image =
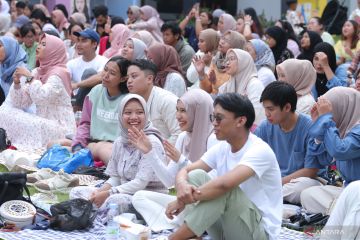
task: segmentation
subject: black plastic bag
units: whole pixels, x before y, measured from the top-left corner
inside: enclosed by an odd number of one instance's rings
[[[109,176],[105,174],[105,168],[103,167],[98,168],[85,166],[81,166],[79,167],[72,173],[76,174],[89,175],[97,177],[98,179],[102,179],[105,180],[109,179]]]
[[[90,201],[83,199],[78,198],[52,205],[50,209],[52,215],[52,219],[50,221],[50,228],[57,230],[64,231],[80,230],[91,226],[96,215],[96,211],[94,210]]]

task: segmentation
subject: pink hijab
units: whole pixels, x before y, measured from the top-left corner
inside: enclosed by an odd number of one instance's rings
[[[62,32],[64,28],[68,28],[69,24],[69,23],[65,16],[61,10],[54,10],[51,14],[55,16],[57,20],[61,20],[58,22],[60,22],[58,27],[57,28],[59,32]]]
[[[160,29],[163,23],[163,22],[160,18],[160,16],[156,9],[148,5],[144,5],[146,6],[142,6],[140,9],[144,16],[146,21],[153,17],[156,18],[159,27]]]
[[[40,65],[37,69],[37,73],[34,77],[39,80],[44,84],[46,83],[49,77],[53,75],[57,75],[63,82],[65,88],[70,96],[72,91],[71,85],[71,81],[70,74],[66,67],[67,59],[66,50],[64,42],[60,38],[47,34],[43,34],[41,39],[45,38],[46,45],[44,50],[44,57],[39,60]]]
[[[232,30],[236,31],[236,21],[232,15],[225,13],[221,15],[220,18],[222,18],[224,23],[224,28],[222,32],[221,33],[221,34],[225,34],[228,30]]]
[[[112,39],[110,48],[105,51],[103,55],[108,58],[110,58],[113,56],[117,55],[121,55],[121,51],[125,43],[130,36],[130,32],[131,33],[129,29],[126,25],[122,24],[115,24],[111,29]]]
[[[134,33],[132,37],[141,40],[146,44],[148,48],[156,44],[157,42],[156,40],[150,32],[146,30],[139,30]]]
[[[213,126],[209,116],[213,113],[213,101],[211,97],[208,93],[201,89],[193,89],[186,92],[179,100],[185,105],[186,113],[188,117],[188,121],[190,125],[186,132],[186,137],[185,137],[181,147],[181,151],[190,161],[194,162],[200,159],[201,156],[206,152],[207,148],[207,140],[213,129]]]

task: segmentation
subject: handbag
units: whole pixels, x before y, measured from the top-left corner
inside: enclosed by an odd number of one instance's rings
[[[6,130],[2,128],[0,128],[0,152],[4,151],[6,149],[10,146],[11,146],[11,144],[10,140],[8,140],[6,132]]]
[[[21,173],[9,172],[7,173],[0,173],[0,205],[1,205],[5,202],[12,200],[23,200],[27,201],[31,203],[30,197],[30,193],[26,185],[27,178],[25,173]],[[24,189],[28,197],[27,199],[23,197],[23,193]]]

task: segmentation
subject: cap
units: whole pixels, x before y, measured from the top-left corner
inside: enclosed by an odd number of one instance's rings
[[[82,37],[96,41],[98,44],[100,40],[100,37],[98,33],[92,29],[88,28],[80,32],[74,32],[74,35],[78,37]]]
[[[31,22],[29,18],[28,17],[24,15],[20,15],[20,16],[16,18],[15,25],[16,28],[20,28],[24,25],[30,22]]]

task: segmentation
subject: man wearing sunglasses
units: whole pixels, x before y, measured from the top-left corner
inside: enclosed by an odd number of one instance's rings
[[[214,102],[214,112],[211,118],[214,128],[214,132],[218,140],[224,140],[210,149],[197,161],[183,168],[176,177],[177,200],[169,204],[165,214],[171,219],[184,210],[184,222],[178,230],[171,235],[168,239],[188,239],[196,236],[200,237],[206,231],[211,235],[212,239],[220,239],[235,240],[240,238],[257,240],[270,239],[278,239],[281,227],[282,207],[282,198],[281,177],[280,170],[275,155],[269,146],[259,138],[249,132],[255,118],[255,111],[249,99],[236,93],[227,93],[218,96]],[[207,173],[214,168],[217,172],[217,178],[211,179]]]

